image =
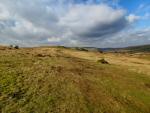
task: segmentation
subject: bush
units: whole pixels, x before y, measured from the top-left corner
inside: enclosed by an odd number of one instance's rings
[[[17,45],[13,47],[16,49],[19,49],[19,46]]]

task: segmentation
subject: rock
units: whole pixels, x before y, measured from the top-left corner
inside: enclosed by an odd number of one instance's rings
[[[102,60],[98,60],[97,62],[104,64],[109,64],[109,62],[104,59],[100,59]]]

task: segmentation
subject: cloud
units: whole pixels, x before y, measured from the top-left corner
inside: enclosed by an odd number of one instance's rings
[[[5,38],[6,41],[7,39],[7,43],[17,43],[20,42],[20,45],[25,45],[30,46],[31,44],[36,45],[41,43],[49,37],[55,34],[56,34],[57,29],[59,29],[57,26],[57,22],[58,20],[57,15],[50,10],[46,4],[45,5],[46,0],[41,1],[39,0],[32,0],[34,1],[26,0],[21,0],[23,1],[17,0],[5,0],[7,1],[1,0],[0,5],[0,13],[1,11],[0,18],[0,33],[1,31],[0,38]],[[0,40],[1,43],[3,43],[3,40]]]
[[[99,46],[99,43],[109,39],[119,33],[127,27],[131,23],[141,18],[140,17],[132,14],[126,18],[126,10],[119,8],[114,8],[110,5],[106,4],[109,0],[103,0],[103,2],[92,0],[79,0],[78,2],[75,0],[31,0],[0,0],[0,43],[11,44],[18,44],[22,46],[30,46],[47,45],[49,44],[54,45],[81,46],[95,46],[90,43],[95,43],[96,46]],[[119,0],[113,0],[113,4],[118,4]]]
[[[124,18],[125,12],[124,10],[120,9],[116,10],[106,5],[102,4],[100,5],[77,5],[73,7],[71,7],[68,13],[64,16],[60,22],[63,25],[69,28],[73,34],[73,35],[84,38],[94,38],[101,37],[105,35],[112,34],[117,32],[124,28],[127,24],[127,20]]]
[[[124,47],[137,45],[150,44],[150,28],[146,28],[141,30],[142,29],[137,29],[133,31],[131,27],[130,29],[126,29],[126,31],[122,31],[122,32],[116,35],[111,37],[112,38],[108,38],[101,43],[98,43],[103,47],[109,47],[106,45],[109,45],[111,47]]]
[[[135,14],[130,14],[127,18],[130,23],[132,23],[140,19],[142,18],[139,16],[133,15]]]

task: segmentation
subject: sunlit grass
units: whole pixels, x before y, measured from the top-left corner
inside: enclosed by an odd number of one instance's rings
[[[43,49],[38,48],[30,50],[26,49],[12,50],[0,51],[0,111],[3,113],[150,113],[150,76],[130,71],[125,67],[112,64],[103,64],[93,61],[81,58],[77,58],[63,53],[64,48],[54,49]]]

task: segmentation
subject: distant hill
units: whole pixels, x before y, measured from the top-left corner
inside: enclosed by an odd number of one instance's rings
[[[107,52],[150,52],[150,44],[148,45],[142,45],[136,46],[132,46],[121,48],[98,48],[99,50]]]
[[[150,44],[146,45],[142,45],[136,46],[132,46],[121,48],[104,48],[90,47],[72,47],[58,46],[47,46],[50,47],[65,48],[75,49],[76,50],[82,51],[86,51],[101,52],[150,52]],[[12,48],[14,47],[4,46],[0,45],[0,50],[3,50]],[[48,47],[46,46],[41,46],[44,47]]]
[[[101,52],[150,52],[150,44],[148,45],[142,45],[136,46],[132,46],[121,48],[104,48],[90,47],[71,47],[57,46],[55,47],[64,48],[68,48],[77,50],[82,51],[86,51]]]
[[[132,46],[121,48],[103,48],[89,47],[72,47],[72,49],[74,49],[82,51],[92,51],[107,52],[150,52],[150,45],[141,45],[139,46]]]
[[[104,51],[100,48],[92,47],[72,47],[70,48],[82,51],[93,51],[98,52],[102,52]]]
[[[150,52],[150,43],[149,45],[145,45],[137,46],[133,46],[124,48],[124,50],[127,50],[133,52]]]

